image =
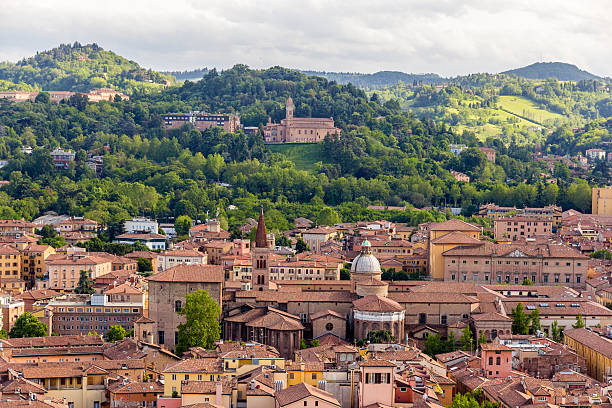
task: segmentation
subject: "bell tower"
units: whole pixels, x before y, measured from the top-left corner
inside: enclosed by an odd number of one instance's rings
[[[295,107],[293,101],[291,97],[289,97],[286,102],[286,119],[292,119],[294,115],[294,111]]]
[[[255,246],[251,249],[252,257],[252,282],[251,287],[255,290],[262,290],[270,288],[269,275],[269,256],[271,249],[268,244],[263,208],[261,208],[256,233]]]

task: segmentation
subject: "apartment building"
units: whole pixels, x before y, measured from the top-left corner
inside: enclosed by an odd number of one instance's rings
[[[547,219],[521,216],[517,216],[515,217],[507,217],[499,218],[494,220],[494,236],[496,240],[507,240],[511,241],[524,240],[527,238],[534,238],[537,236],[552,236],[552,222]]]
[[[228,132],[235,132],[241,128],[240,120],[239,116],[231,114],[217,114],[201,112],[193,112],[188,114],[178,113],[169,113],[164,116],[164,122],[166,129],[176,129],[181,127],[186,124],[190,124],[198,130],[202,131],[212,127],[221,127]]]
[[[94,255],[93,256],[73,254],[64,256],[58,255],[51,258],[47,259],[48,288],[58,290],[73,290],[78,284],[81,271],[87,271],[91,280],[108,273],[112,270],[111,260],[108,258],[104,258]]]
[[[268,264],[270,280],[339,280],[340,276],[340,270],[342,265],[338,263],[307,260],[295,260],[291,259],[283,261],[272,261]]]
[[[157,263],[158,271],[163,271],[165,270],[181,264],[207,264],[208,255],[206,253],[202,253],[196,250],[184,249],[174,249],[160,252],[157,258]]]
[[[62,297],[58,297],[49,302],[48,306],[52,311],[52,332],[60,335],[77,334],[86,334],[90,332],[95,332],[105,335],[109,328],[114,325],[122,326],[127,331],[132,330],[134,326],[134,321],[143,315],[145,304],[144,293],[135,289],[134,293],[130,292],[124,293],[112,289],[103,294],[83,295],[66,295]]]
[[[55,249],[48,245],[30,244],[21,250],[21,277],[28,282],[28,287],[33,287],[36,279],[42,279],[47,271],[46,260],[50,255],[55,254]]]
[[[492,283],[521,284],[526,278],[538,285],[561,285],[578,288],[585,288],[588,265],[588,258],[573,248],[560,244],[496,244],[489,242],[482,242],[481,244],[468,247],[461,246],[445,251],[442,255],[444,259],[444,280],[452,282]]]
[[[18,236],[26,235],[30,235],[34,234],[35,230],[38,226],[36,224],[23,220],[0,220],[0,235]]]
[[[125,234],[118,235],[113,242],[132,244],[136,242],[140,242],[144,244],[151,250],[162,250],[166,249],[166,236],[156,233],[123,233]]]

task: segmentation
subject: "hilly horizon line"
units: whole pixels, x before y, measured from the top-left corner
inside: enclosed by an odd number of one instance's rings
[[[413,72],[397,70],[381,70],[373,72],[360,72],[319,70],[290,67],[285,66],[285,68],[295,70],[310,75],[339,75],[361,77],[374,76],[378,74],[394,74],[419,77],[426,77],[428,76],[435,77],[441,80],[450,80],[474,74],[487,74],[491,75],[506,74],[514,74],[519,71],[535,67],[553,66],[571,69],[578,73],[583,73],[597,80],[610,80],[612,76],[608,75],[598,75],[586,70],[581,69],[576,64],[560,61],[539,61],[526,65],[508,69],[498,72],[477,71],[466,74],[450,76],[443,76],[435,72]],[[190,70],[163,70],[158,72],[165,74],[188,74],[194,72],[203,71],[207,72],[217,67],[203,67]],[[544,78],[529,78],[532,79],[546,79]],[[267,69],[265,68],[254,68],[257,69]],[[276,65],[271,65],[270,68]]]
[[[574,69],[576,73],[581,73],[590,78],[590,79],[609,80],[612,76],[608,75],[600,76],[581,69],[575,64],[561,61],[548,61],[544,62],[540,61],[523,66],[508,69],[496,73],[484,71],[472,72],[462,75],[458,74],[453,76],[443,76],[435,72],[410,72],[398,70],[381,70],[373,72],[361,72],[318,70],[299,68],[284,66],[285,68],[292,69],[307,74],[311,74],[357,76],[367,77],[385,73],[390,74],[423,77],[431,76],[439,80],[449,80],[473,74],[487,74],[491,75],[500,74],[515,74],[529,68],[541,66],[551,66],[562,67],[568,69]],[[201,67],[192,69],[180,70],[160,70],[152,68],[145,68],[164,74],[179,74],[179,76],[187,76],[191,73],[206,71],[218,68],[214,67]],[[13,64],[17,64],[30,58],[34,57],[38,54],[48,52],[55,49],[64,44],[61,44],[56,47],[46,50],[38,51],[33,55],[24,57],[16,62],[6,61]],[[100,47],[101,49],[112,52],[119,56],[144,68],[140,63],[128,57],[118,54],[114,51]],[[266,69],[279,65],[271,65],[266,68],[254,68],[257,69]],[[92,43],[88,44],[82,44],[85,46],[98,43]],[[530,78],[532,79],[543,79],[545,78]],[[527,78],[531,77],[518,75]],[[237,63],[232,66],[242,64]],[[221,67],[221,71],[226,70]]]

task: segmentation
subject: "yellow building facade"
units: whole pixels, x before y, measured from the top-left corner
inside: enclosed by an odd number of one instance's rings
[[[601,382],[606,382],[612,378],[612,340],[600,335],[585,328],[579,328],[577,329],[569,329],[564,331],[564,343],[571,349],[586,360],[587,374]]]
[[[612,186],[604,188],[592,188],[592,214],[599,215],[612,215]]]
[[[459,246],[481,245],[479,238],[483,228],[467,223],[457,219],[452,219],[447,221],[439,223],[432,223],[429,230],[428,253],[429,258],[428,263],[430,276],[436,280],[444,280],[444,259],[442,255],[445,251],[452,249]]]

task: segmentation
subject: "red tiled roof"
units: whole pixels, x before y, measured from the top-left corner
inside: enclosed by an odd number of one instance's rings
[[[395,301],[381,296],[375,295],[371,295],[354,301],[353,304],[355,310],[363,311],[378,312],[399,312],[405,310],[400,304]]]
[[[181,264],[150,276],[147,280],[155,282],[207,282],[222,283],[224,279],[223,267],[219,265],[203,265],[199,264],[191,265]]]
[[[278,406],[283,407],[292,404],[308,397],[314,397],[322,400],[332,405],[340,407],[340,403],[338,401],[332,394],[305,383],[300,383],[276,392],[275,398]]]

